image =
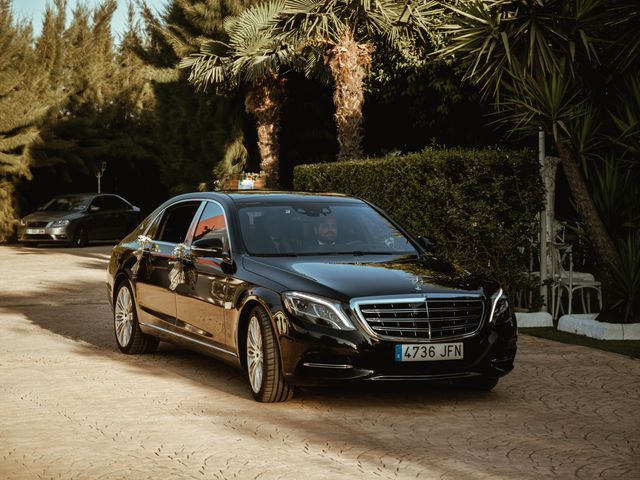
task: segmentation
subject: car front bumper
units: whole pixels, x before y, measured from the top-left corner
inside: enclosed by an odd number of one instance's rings
[[[24,243],[66,243],[72,241],[73,237],[73,227],[70,225],[59,227],[38,227],[20,226],[18,229],[18,241]]]
[[[512,370],[517,349],[517,330],[514,316],[499,325],[485,324],[477,335],[459,340],[443,340],[436,343],[463,343],[464,359],[455,360],[400,362],[395,360],[395,348],[398,343],[410,344],[427,343],[409,339],[402,342],[374,338],[360,331],[318,331],[306,328],[301,323],[291,322],[291,331],[280,339],[280,344],[284,374],[290,384],[304,386],[327,385],[358,381],[448,381],[477,376],[496,378],[502,377]]]

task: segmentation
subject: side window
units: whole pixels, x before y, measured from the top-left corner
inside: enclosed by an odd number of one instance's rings
[[[163,218],[163,214],[159,214],[154,218],[149,220],[151,224],[148,229],[146,235],[152,239],[157,240],[157,232],[158,234],[160,224]]]
[[[105,210],[105,197],[103,196],[97,196],[99,197],[95,197],[91,203],[91,207],[93,210],[93,207],[98,207],[99,210]]]
[[[158,220],[157,216],[152,214],[143,219],[141,223],[137,226],[132,234],[134,234],[137,239],[137,236],[145,234],[151,237],[153,236],[152,229],[150,226],[154,220]],[[155,231],[157,231],[157,223],[156,227]]]
[[[224,249],[227,250],[229,244],[228,239],[227,226],[225,220],[223,208],[219,204],[212,202],[207,202],[204,210],[199,220],[194,233],[193,242],[204,239],[219,238],[222,242]]]
[[[121,210],[128,209],[128,205],[123,201],[117,197],[113,196],[104,197],[104,201],[105,205],[104,210]]]
[[[171,243],[182,243],[187,235],[190,226],[195,214],[200,206],[200,202],[191,202],[187,203],[181,203],[166,210],[163,215],[156,232],[148,232],[152,238],[161,241]],[[154,225],[150,228],[154,230]]]

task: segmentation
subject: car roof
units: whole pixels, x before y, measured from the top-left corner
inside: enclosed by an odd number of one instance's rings
[[[235,203],[271,203],[294,202],[336,202],[336,201],[349,203],[354,202],[361,202],[361,200],[343,194],[333,193],[318,193],[300,192],[278,191],[262,191],[256,190],[254,191],[233,191],[221,192],[228,196]]]
[[[70,198],[68,197],[77,198],[92,198],[100,196],[114,196],[119,198],[123,198],[119,196],[120,195],[109,193],[97,193],[93,192],[95,193],[77,193],[61,194],[54,197],[52,198]]]
[[[209,199],[237,204],[246,204],[267,203],[280,204],[290,202],[319,202],[362,203],[363,201],[358,198],[336,193],[314,193],[300,192],[278,191],[254,190],[248,190],[246,191],[237,191],[195,192],[180,195],[169,200],[167,204],[173,203],[176,201]]]
[[[97,193],[71,193],[67,194],[63,194],[57,195],[53,198],[68,197],[90,197],[98,195]]]
[[[91,201],[100,194],[94,193],[71,193],[69,194],[63,194],[57,195],[51,198],[50,201],[53,201],[57,199],[68,199],[86,201]]]

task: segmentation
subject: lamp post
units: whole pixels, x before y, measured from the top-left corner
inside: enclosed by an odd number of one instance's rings
[[[102,161],[99,168],[97,170],[95,174],[97,181],[98,189],[98,193],[101,193],[101,179],[106,169],[107,165],[106,161]]]

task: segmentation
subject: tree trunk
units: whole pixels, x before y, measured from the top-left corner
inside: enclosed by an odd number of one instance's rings
[[[611,266],[619,263],[619,257],[614,244],[592,200],[582,173],[580,165],[571,147],[569,140],[559,133],[556,144],[562,167],[568,182],[576,208],[583,221],[592,246],[596,256],[597,265],[601,282],[605,291],[611,288],[613,281]]]
[[[371,62],[370,47],[358,43],[354,40],[352,32],[346,31],[342,36],[340,42],[329,50],[327,59],[335,84],[333,98],[336,112],[335,117],[339,147],[338,160],[347,160],[362,157],[363,121],[362,109],[364,101],[363,83],[366,75],[366,71]]]
[[[260,167],[267,175],[267,186],[271,188],[277,188],[279,184],[279,135],[281,110],[285,95],[284,80],[273,75],[266,75],[247,90],[245,101],[246,111],[256,119],[257,127],[258,147],[261,159]]]

